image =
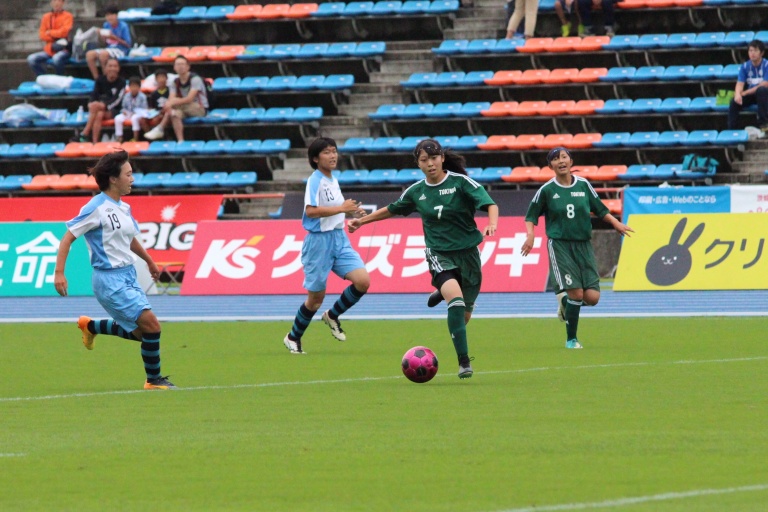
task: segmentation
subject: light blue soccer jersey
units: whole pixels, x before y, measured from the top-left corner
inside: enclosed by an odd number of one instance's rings
[[[345,214],[341,213],[327,217],[315,218],[311,218],[306,215],[306,206],[312,206],[316,207],[339,206],[345,203],[336,177],[327,178],[320,170],[315,170],[308,180],[305,192],[304,207],[304,212],[302,218],[302,224],[305,230],[309,232],[324,232],[336,229],[343,229],[344,225]]]
[[[745,89],[749,89],[758,85],[764,81],[768,80],[768,59],[763,58],[758,66],[754,66],[750,60],[744,62],[739,69],[737,82],[745,83]]]
[[[77,238],[84,234],[91,258],[91,264],[95,269],[106,270],[126,267],[131,265],[135,262],[137,257],[130,249],[131,242],[140,232],[139,226],[131,214],[131,207],[123,201],[116,202],[103,192],[90,200],[81,210],[78,216],[66,223],[70,232]]]

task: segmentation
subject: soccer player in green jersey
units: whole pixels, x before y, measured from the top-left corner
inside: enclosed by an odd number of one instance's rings
[[[594,212],[596,216],[609,224],[621,235],[629,235],[633,230],[613,217],[587,180],[571,174],[571,168],[574,162],[568,149],[560,147],[550,150],[546,160],[556,175],[539,189],[532,200],[525,218],[527,238],[520,252],[525,256],[529,254],[534,245],[534,227],[542,214],[545,218],[550,264],[550,278],[553,282],[558,300],[558,318],[566,323],[566,348],[575,349],[583,348],[576,336],[581,305],[597,305],[600,297],[599,277],[591,241],[592,229],[590,213]]]
[[[348,221],[348,229],[351,234],[365,224],[389,218],[395,215],[407,215],[416,212],[421,216],[425,238],[425,253],[434,285],[448,304],[448,327],[459,361],[459,379],[470,378],[473,373],[468,352],[466,325],[469,321],[480,289],[482,278],[480,257],[478,247],[484,235],[493,236],[497,228],[499,209],[482,186],[467,176],[462,156],[448,150],[444,151],[436,140],[427,139],[420,142],[414,150],[414,158],[426,177],[407,188],[397,201],[366,216]],[[481,234],[473,217],[477,209],[488,211],[488,224]]]

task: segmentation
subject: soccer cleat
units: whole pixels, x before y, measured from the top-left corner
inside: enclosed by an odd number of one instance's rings
[[[473,374],[473,370],[471,366],[470,361],[475,359],[468,356],[463,356],[459,358],[459,366],[458,377],[461,379],[471,378]]]
[[[558,307],[557,314],[558,319],[562,322],[566,322],[565,312],[565,308],[562,302],[563,297],[567,295],[566,291],[561,293],[557,294]]]
[[[85,316],[80,316],[77,323],[78,327],[82,332],[82,339],[84,347],[89,350],[93,350],[95,341],[95,334],[91,333],[88,329],[88,325],[92,318]]]
[[[325,324],[328,325],[334,338],[340,341],[346,341],[346,336],[340,325],[339,319],[333,320],[329,315],[329,309],[322,314],[322,319]]]
[[[428,299],[427,304],[428,307],[432,308],[434,307],[444,300],[440,290],[436,290],[431,293]]]
[[[294,341],[289,338],[289,335],[286,335],[283,341],[286,348],[293,354],[307,354],[302,349],[301,340]]]
[[[178,388],[168,380],[169,376],[165,377],[160,377],[153,379],[147,379],[144,385],[144,390],[173,390]]]
[[[581,349],[583,348],[579,341],[576,338],[569,340],[566,341],[565,346],[568,349]]]

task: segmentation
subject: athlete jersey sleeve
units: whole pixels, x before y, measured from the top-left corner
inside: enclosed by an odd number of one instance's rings
[[[387,208],[391,214],[406,216],[416,211],[416,204],[413,197],[413,191],[416,186],[411,186],[403,192],[399,199],[387,206]]]
[[[529,205],[525,218],[525,221],[531,222],[537,226],[539,217],[546,211],[547,206],[546,199],[546,195],[543,190],[542,186],[537,192]]]
[[[101,226],[101,221],[97,206],[92,200],[84,206],[76,217],[66,223],[68,230],[77,238],[78,238],[85,233],[97,229]]]
[[[495,204],[495,203],[483,186],[482,186],[474,180],[470,178],[462,179],[462,188],[466,195],[470,197],[476,210],[480,210],[487,211],[487,207]]]
[[[315,207],[319,206],[319,197],[320,179],[317,173],[313,173],[308,180],[307,185],[305,191],[304,206],[311,206]]]
[[[609,210],[601,200],[591,184],[587,183],[589,190],[588,194],[590,206],[590,211],[594,212],[597,218],[601,219],[610,212]]]

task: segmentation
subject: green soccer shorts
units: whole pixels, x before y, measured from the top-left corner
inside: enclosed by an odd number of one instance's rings
[[[592,289],[600,291],[599,282],[599,275],[592,245],[590,240],[583,241],[561,240],[549,239],[548,246],[550,269],[550,283],[557,293],[570,289]]]
[[[461,277],[460,283],[467,311],[473,311],[476,300],[479,294],[482,281],[480,254],[477,246],[473,248],[455,251],[446,251],[440,252],[427,248],[425,252],[427,261],[432,279],[432,285],[437,287],[436,276],[442,272],[454,269],[458,271]]]

